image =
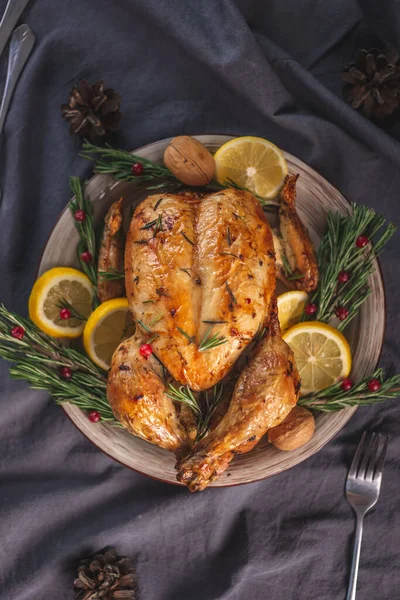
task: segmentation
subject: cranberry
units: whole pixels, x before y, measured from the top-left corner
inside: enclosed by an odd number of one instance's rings
[[[131,168],[132,174],[136,176],[140,176],[142,175],[144,171],[144,167],[142,163],[138,162],[136,163],[134,163]]]
[[[60,368],[60,375],[62,378],[67,380],[72,378],[72,369],[69,367],[68,367],[65,366]]]
[[[348,309],[347,309],[344,307],[338,307],[335,309],[335,313],[337,317],[340,321],[343,321],[348,317],[349,313]]]
[[[70,318],[71,316],[71,311],[67,308],[62,308],[59,314],[61,319],[66,320]]]
[[[140,347],[139,351],[141,355],[147,359],[153,352],[152,346],[149,344],[142,344]]]
[[[375,378],[369,380],[367,385],[370,392],[376,392],[380,390],[381,386],[381,384],[379,380]]]
[[[349,279],[349,274],[345,271],[341,271],[338,275],[338,282],[341,283],[346,283]]]
[[[84,222],[86,218],[86,214],[85,213],[82,209],[79,209],[75,211],[74,216],[75,220],[79,222]]]
[[[315,314],[317,310],[317,305],[314,303],[310,303],[306,305],[305,310],[306,314],[309,315]]]
[[[364,235],[362,235],[358,237],[356,241],[356,246],[359,248],[363,248],[369,243],[369,239]]]
[[[25,334],[25,330],[23,327],[19,326],[16,326],[12,328],[11,332],[11,336],[17,339],[22,340]]]
[[[95,423],[100,421],[101,419],[101,417],[98,411],[94,410],[88,413],[88,418],[91,422]]]
[[[82,261],[86,263],[90,263],[92,260],[92,255],[89,251],[85,251],[81,253],[80,257]]]
[[[341,384],[341,388],[342,390],[347,392],[348,391],[353,387],[353,383],[352,382],[349,378],[344,378]]]

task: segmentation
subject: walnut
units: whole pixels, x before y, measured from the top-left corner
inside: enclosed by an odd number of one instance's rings
[[[306,408],[299,406],[295,406],[286,418],[277,426],[268,430],[268,440],[277,448],[284,451],[289,451],[297,449],[308,442],[311,438],[315,430],[315,421],[311,412]]]
[[[182,182],[187,185],[194,186],[200,186],[208,184],[214,176],[215,168],[215,162],[213,157],[205,146],[190,136],[178,136],[171,141],[164,153],[164,162],[166,167]]]

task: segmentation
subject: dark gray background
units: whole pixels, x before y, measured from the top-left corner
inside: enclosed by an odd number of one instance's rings
[[[68,175],[90,176],[90,165],[78,157],[78,146],[60,115],[60,105],[67,100],[70,88],[81,78],[103,79],[122,94],[123,128],[114,143],[129,149],[166,137],[186,133],[223,133],[254,134],[268,138],[317,169],[351,201],[361,202],[380,210],[388,219],[397,220],[400,200],[400,126],[383,130],[366,121],[342,101],[339,73],[357,49],[383,43],[400,45],[400,10],[398,1],[310,0],[167,0],[33,0],[23,18],[37,35],[36,47],[18,85],[0,148],[0,182],[4,198],[0,210],[0,298],[9,307],[26,315],[27,300],[43,245],[62,208],[69,199]],[[186,490],[156,482],[129,471],[102,454],[79,433],[50,398],[8,378],[7,364],[0,364],[0,582],[2,600],[72,599],[71,587],[78,558],[109,544],[133,558],[137,565],[141,600],[335,600],[345,597],[354,517],[343,496],[344,478],[357,442],[364,428],[381,428],[393,432],[379,504],[367,518],[360,573],[359,600],[391,599],[397,597],[400,585],[399,504],[399,407],[396,400],[375,408],[362,408],[334,441],[306,462],[273,479],[251,485],[190,495]],[[398,344],[400,331],[399,236],[389,244],[382,261],[387,293],[387,334],[381,363],[388,371],[400,370]],[[1,57],[0,74],[3,82],[8,56]]]

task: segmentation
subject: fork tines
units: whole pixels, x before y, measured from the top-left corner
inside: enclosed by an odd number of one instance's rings
[[[379,433],[364,431],[363,435],[358,446],[351,465],[348,475],[349,478],[353,478],[370,480],[374,480],[381,477],[387,448],[390,436]]]

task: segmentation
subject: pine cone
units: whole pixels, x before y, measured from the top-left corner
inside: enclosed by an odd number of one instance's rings
[[[129,559],[125,557],[118,557],[115,550],[111,548],[88,559],[82,560],[78,570],[78,577],[74,582],[75,600],[135,600],[136,580],[135,572]]]
[[[79,84],[71,90],[68,104],[64,104],[61,108],[63,117],[71,124],[70,131],[71,135],[75,134],[95,142],[108,131],[118,131],[121,116],[120,109],[120,95],[113,90],[104,88],[104,82],[100,81],[92,85],[83,79]]]
[[[341,74],[341,78],[346,87],[347,99],[353,108],[359,110],[368,118],[382,118],[392,114],[400,108],[400,75],[399,54],[396,50],[390,48],[383,50],[373,48],[369,50],[361,50],[356,56],[354,63],[350,64]]]

